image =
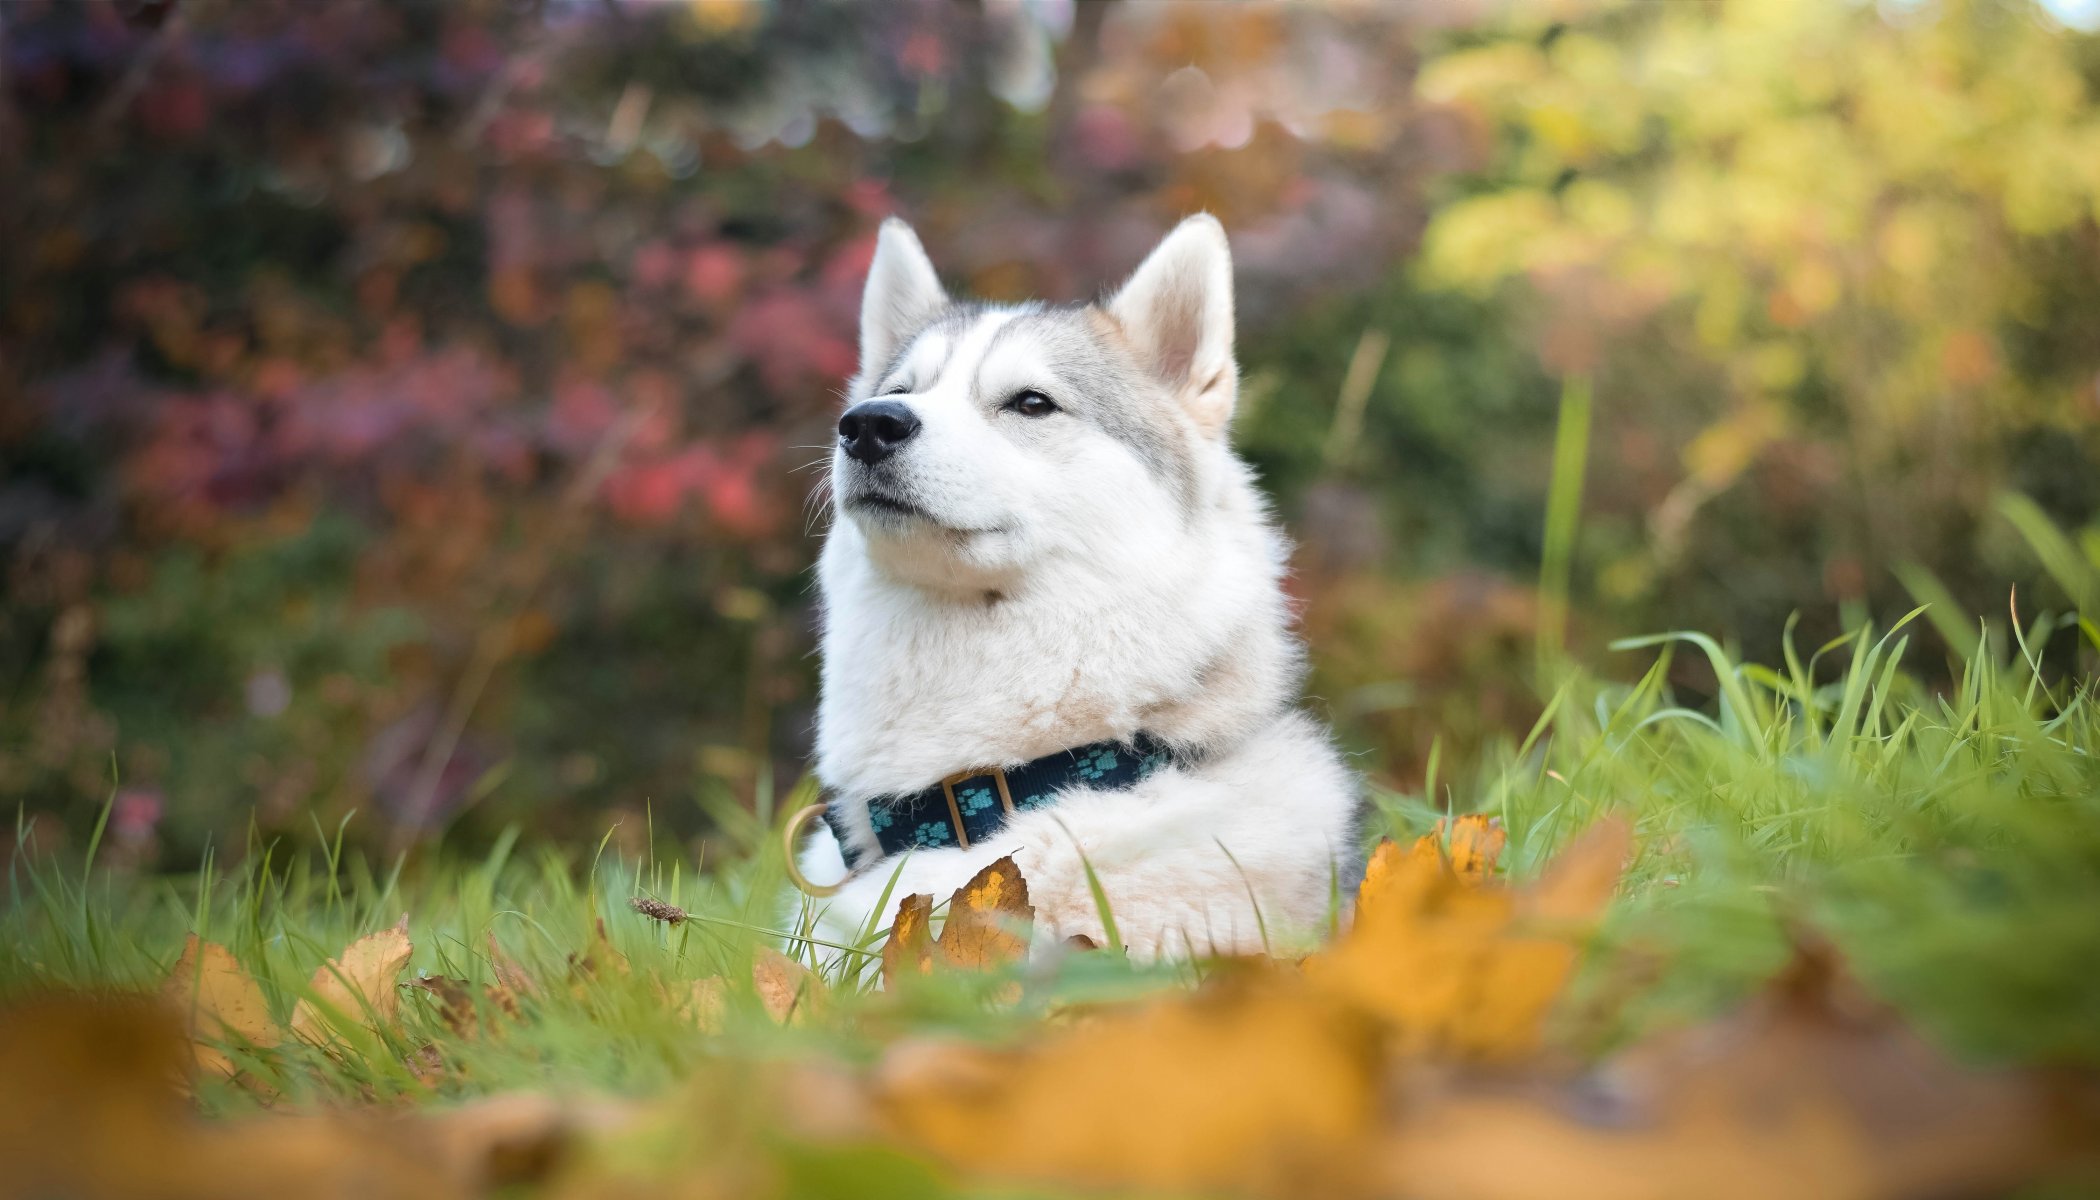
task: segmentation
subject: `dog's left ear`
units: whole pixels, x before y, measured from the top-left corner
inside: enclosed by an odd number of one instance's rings
[[[1106,311],[1116,321],[1141,358],[1174,393],[1206,435],[1221,436],[1229,425],[1236,399],[1238,377],[1233,351],[1234,329],[1232,270],[1229,246],[1222,225],[1208,213],[1187,217],[1152,251],[1128,281],[1106,304]]]

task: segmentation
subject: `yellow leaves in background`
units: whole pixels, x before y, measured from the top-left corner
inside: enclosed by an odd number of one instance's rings
[[[762,6],[747,0],[688,0],[688,8],[692,22],[696,29],[707,35],[716,36],[739,32],[755,27],[764,10]]]
[[[1452,109],[1489,142],[1481,186],[1438,206],[1424,234],[1423,268],[1429,283],[1481,295],[1517,279],[1546,301],[1548,333],[1611,313],[1688,314],[1698,338],[1684,349],[1722,373],[1726,387],[1684,397],[1689,410],[1723,413],[1685,451],[1688,479],[1665,500],[1648,499],[1665,561],[1701,504],[1737,479],[1798,404],[1842,413],[1854,469],[1875,478],[1908,463],[1937,461],[2006,424],[2029,424],[2089,381],[2074,373],[2017,387],[1993,334],[2016,321],[2054,328],[2061,314],[2035,311],[2035,297],[2059,290],[2036,263],[2079,252],[2042,245],[2100,217],[2100,116],[2080,56],[2083,43],[2039,19],[1984,21],[1966,5],[1923,6],[1896,16],[1888,6],[1768,1],[1749,5],[1651,5],[1636,16],[1613,6],[1558,15],[1550,4],[1524,4],[1500,34],[1425,62],[1414,87],[1418,99]],[[1743,362],[1746,348],[1786,341],[1805,366],[1774,382]],[[1676,353],[1649,340],[1617,342],[1629,372],[1629,413],[1644,403],[1641,355]],[[1549,370],[1588,369],[1557,352],[1549,335],[1540,341]]]
[[[1683,453],[1684,464],[1689,475],[1711,491],[1718,491],[1735,481],[1767,444],[1783,432],[1786,418],[1783,410],[1772,404],[1750,404],[1738,409],[1722,420],[1709,426],[1694,438]]]
[[[1422,255],[1423,269],[1431,281],[1474,294],[1484,294],[1507,277],[1522,272],[1534,263],[1534,243],[1554,230],[1558,217],[1554,202],[1541,191],[1516,189],[1468,198],[1445,206],[1425,232]]]
[[[339,957],[319,967],[309,985],[310,996],[302,998],[294,1009],[290,1030],[298,1038],[321,1045],[334,1041],[349,1029],[359,1027],[372,1032],[391,1027],[398,1009],[397,981],[412,953],[405,914],[396,926],[358,939],[347,947]]]

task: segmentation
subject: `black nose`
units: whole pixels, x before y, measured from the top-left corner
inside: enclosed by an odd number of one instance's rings
[[[868,464],[879,463],[917,433],[921,426],[919,419],[906,404],[896,400],[876,399],[853,405],[841,416],[838,427],[841,447],[851,457]]]

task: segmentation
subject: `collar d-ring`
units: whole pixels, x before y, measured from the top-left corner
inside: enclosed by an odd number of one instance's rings
[[[837,893],[843,885],[844,879],[828,885],[817,884],[809,880],[802,872],[797,861],[797,846],[801,833],[811,820],[821,817],[826,809],[825,803],[816,803],[804,807],[795,813],[785,825],[783,844],[785,853],[784,863],[787,874],[796,887],[812,897],[823,898]]]

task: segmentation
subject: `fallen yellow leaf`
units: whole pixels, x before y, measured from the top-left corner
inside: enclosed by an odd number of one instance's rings
[[[1363,1156],[1349,1152],[1375,1127],[1380,1059],[1376,1029],[1367,1019],[1310,991],[1296,980],[1257,969],[1194,993],[1104,1015],[1016,1052],[949,1043],[907,1045],[894,1050],[878,1071],[875,1088],[880,1113],[897,1134],[959,1167],[1043,1181],[1160,1189],[1274,1190],[1313,1195],[1339,1187]]]
[[[932,896],[916,892],[901,899],[882,953],[881,972],[885,990],[894,991],[906,975],[930,973],[933,965],[933,944],[930,931]]]
[[[783,1024],[798,1023],[822,998],[822,982],[807,968],[769,947],[760,946],[752,966],[754,987],[764,1008],[774,1020]]]
[[[199,1069],[231,1078],[238,1071],[231,1059],[212,1043],[242,1042],[257,1048],[275,1047],[283,1033],[271,1015],[259,985],[225,946],[202,940],[192,932],[162,991],[182,1015]]]
[[[1418,839],[1411,850],[1412,854],[1445,855],[1445,834],[1449,830],[1448,860],[1453,871],[1460,879],[1470,883],[1479,883],[1492,877],[1507,839],[1499,820],[1486,814],[1464,814],[1451,823],[1440,817],[1429,833]]]
[[[1693,1194],[1724,1200],[2010,1194],[2078,1146],[2091,1131],[2063,1118],[2072,1110],[2034,1074],[1973,1069],[1956,1063],[1859,991],[1826,949],[1808,948],[1758,1002],[1709,1024],[1648,1039],[1583,1077],[1457,1081],[1418,1096],[1391,1136],[1385,1161],[1392,1189],[1406,1194],[1516,1200],[1548,1192],[1560,1200],[1665,1200]]]
[[[188,1054],[182,1029],[164,1001],[152,998],[60,993],[15,998],[0,1015],[0,1194],[10,1197],[155,1197],[164,1200],[258,1200],[289,1195],[384,1197],[401,1200],[460,1196],[468,1181],[451,1175],[425,1146],[418,1129],[359,1114],[293,1117],[273,1115],[228,1122],[202,1122],[177,1089]]]
[[[334,1040],[338,1031],[357,1026],[376,1031],[391,1026],[399,1007],[395,981],[413,953],[405,914],[396,926],[355,940],[335,959],[318,968],[309,985],[310,997],[299,1000],[290,1025],[293,1033],[305,1041],[322,1043]]]
[[[1606,818],[1580,836],[1531,889],[1520,893],[1490,880],[1467,883],[1439,853],[1401,852],[1389,842],[1375,852],[1360,892],[1354,926],[1334,945],[1304,960],[1307,979],[1386,1021],[1403,1049],[1497,1059],[1519,1058],[1536,1047],[1545,1014],[1562,989],[1577,959],[1576,924],[1592,920],[1610,897],[1627,855],[1631,830],[1621,818]]]
[[[711,1034],[720,1033],[724,1027],[727,1007],[727,991],[725,981],[718,975],[689,981],[683,997],[676,1002],[676,1009],[703,1032]]]
[[[952,895],[937,944],[943,961],[952,966],[975,969],[995,967],[1016,961],[1026,954],[1034,915],[1026,882],[1011,855],[991,863]]]

